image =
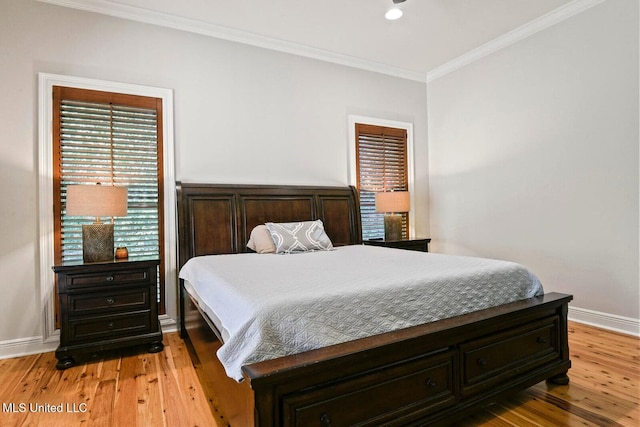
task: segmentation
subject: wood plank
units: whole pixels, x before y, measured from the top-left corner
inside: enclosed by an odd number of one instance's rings
[[[91,413],[90,417],[92,425],[108,427],[115,424],[114,417],[114,410],[115,402],[118,385],[118,377],[121,360],[118,358],[99,362],[99,375],[97,381],[98,382],[91,405],[87,404],[87,408]]]
[[[166,407],[176,407],[177,410],[171,412],[167,420],[168,425],[195,425],[191,417],[192,414],[187,405],[181,404],[183,402],[189,402],[181,387],[180,378],[183,376],[177,371],[170,353],[170,348],[161,359],[160,368],[160,377],[161,381],[160,385],[163,395],[163,404]]]
[[[165,425],[164,397],[159,383],[161,375],[163,375],[162,368],[157,360],[163,357],[158,357],[154,354],[145,354],[138,357],[138,362],[143,373],[136,377],[137,401],[137,416],[138,422],[153,426],[158,425]],[[155,403],[160,401],[161,405]]]
[[[165,339],[170,343],[169,348],[170,352],[166,352],[167,363],[172,367],[173,376],[176,382],[175,385],[180,392],[183,400],[188,403],[189,425],[198,425],[198,420],[205,419],[209,419],[212,415],[208,405],[208,400],[201,387],[192,363],[186,346],[183,340],[176,334],[172,334]],[[167,425],[173,425],[169,420]]]
[[[113,408],[113,418],[114,425],[128,425],[137,424],[137,407],[136,376],[138,375],[137,364],[137,357],[122,358],[118,371],[116,387],[116,393]]]
[[[117,389],[117,379],[108,379],[99,381],[94,398],[94,402],[91,407],[91,425],[98,427],[107,427],[115,425],[113,408]]]

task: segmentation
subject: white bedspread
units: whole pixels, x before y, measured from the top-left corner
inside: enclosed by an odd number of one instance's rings
[[[218,319],[224,342],[217,354],[229,376],[239,381],[243,378],[241,369],[243,365],[318,348],[420,324],[528,298],[544,292],[538,279],[521,265],[509,262],[358,245],[341,247],[335,250],[292,255],[248,254],[205,256],[190,259],[181,270],[179,276],[188,282],[187,288],[210,318]]]

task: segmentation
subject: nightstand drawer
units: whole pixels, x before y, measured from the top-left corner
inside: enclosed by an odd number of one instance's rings
[[[127,313],[114,316],[105,316],[85,318],[78,318],[69,321],[70,335],[70,339],[74,341],[91,340],[107,337],[115,337],[121,335],[126,336],[143,333],[151,330],[151,318],[149,310],[144,312]]]
[[[150,308],[150,292],[149,288],[142,288],[138,289],[133,289],[127,292],[111,292],[87,294],[78,295],[72,294],[68,296],[69,306],[69,315],[72,316],[92,314],[105,311],[110,312],[144,310]]]
[[[66,275],[66,280],[64,284],[67,290],[108,285],[122,285],[146,283],[150,283],[152,276],[150,269],[130,269],[132,270],[114,271],[107,271],[96,274],[94,273],[72,274]],[[153,278],[155,281],[155,274]]]

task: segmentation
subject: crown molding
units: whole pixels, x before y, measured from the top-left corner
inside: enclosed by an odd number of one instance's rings
[[[573,1],[509,32],[461,56],[438,67],[427,73],[427,84],[458,69],[470,64],[495,52],[510,46],[543,30],[563,21],[607,0],[573,0]]]
[[[355,68],[415,81],[426,82],[426,74],[383,64],[304,45],[218,25],[194,19],[180,17],[139,7],[120,4],[105,0],[36,0],[42,3],[46,3],[120,18],[169,28],[268,49]]]

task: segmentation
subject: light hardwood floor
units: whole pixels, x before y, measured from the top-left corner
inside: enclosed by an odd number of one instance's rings
[[[174,427],[227,425],[220,415],[211,410],[214,404],[204,396],[184,343],[175,332],[164,336],[165,349],[161,353],[135,355],[78,366],[65,371],[56,371],[53,353],[0,360],[0,426],[167,426]],[[571,383],[567,386],[550,386],[543,382],[508,399],[479,412],[457,424],[463,426],[640,426],[640,339],[570,322],[570,350],[573,367],[569,372]]]
[[[58,426],[62,427],[81,426],[129,427],[140,426],[216,426],[216,422],[199,383],[185,344],[176,333],[164,334],[165,349],[159,353],[134,355],[77,366],[63,371],[55,370],[56,359],[52,353],[0,360],[0,426]]]

